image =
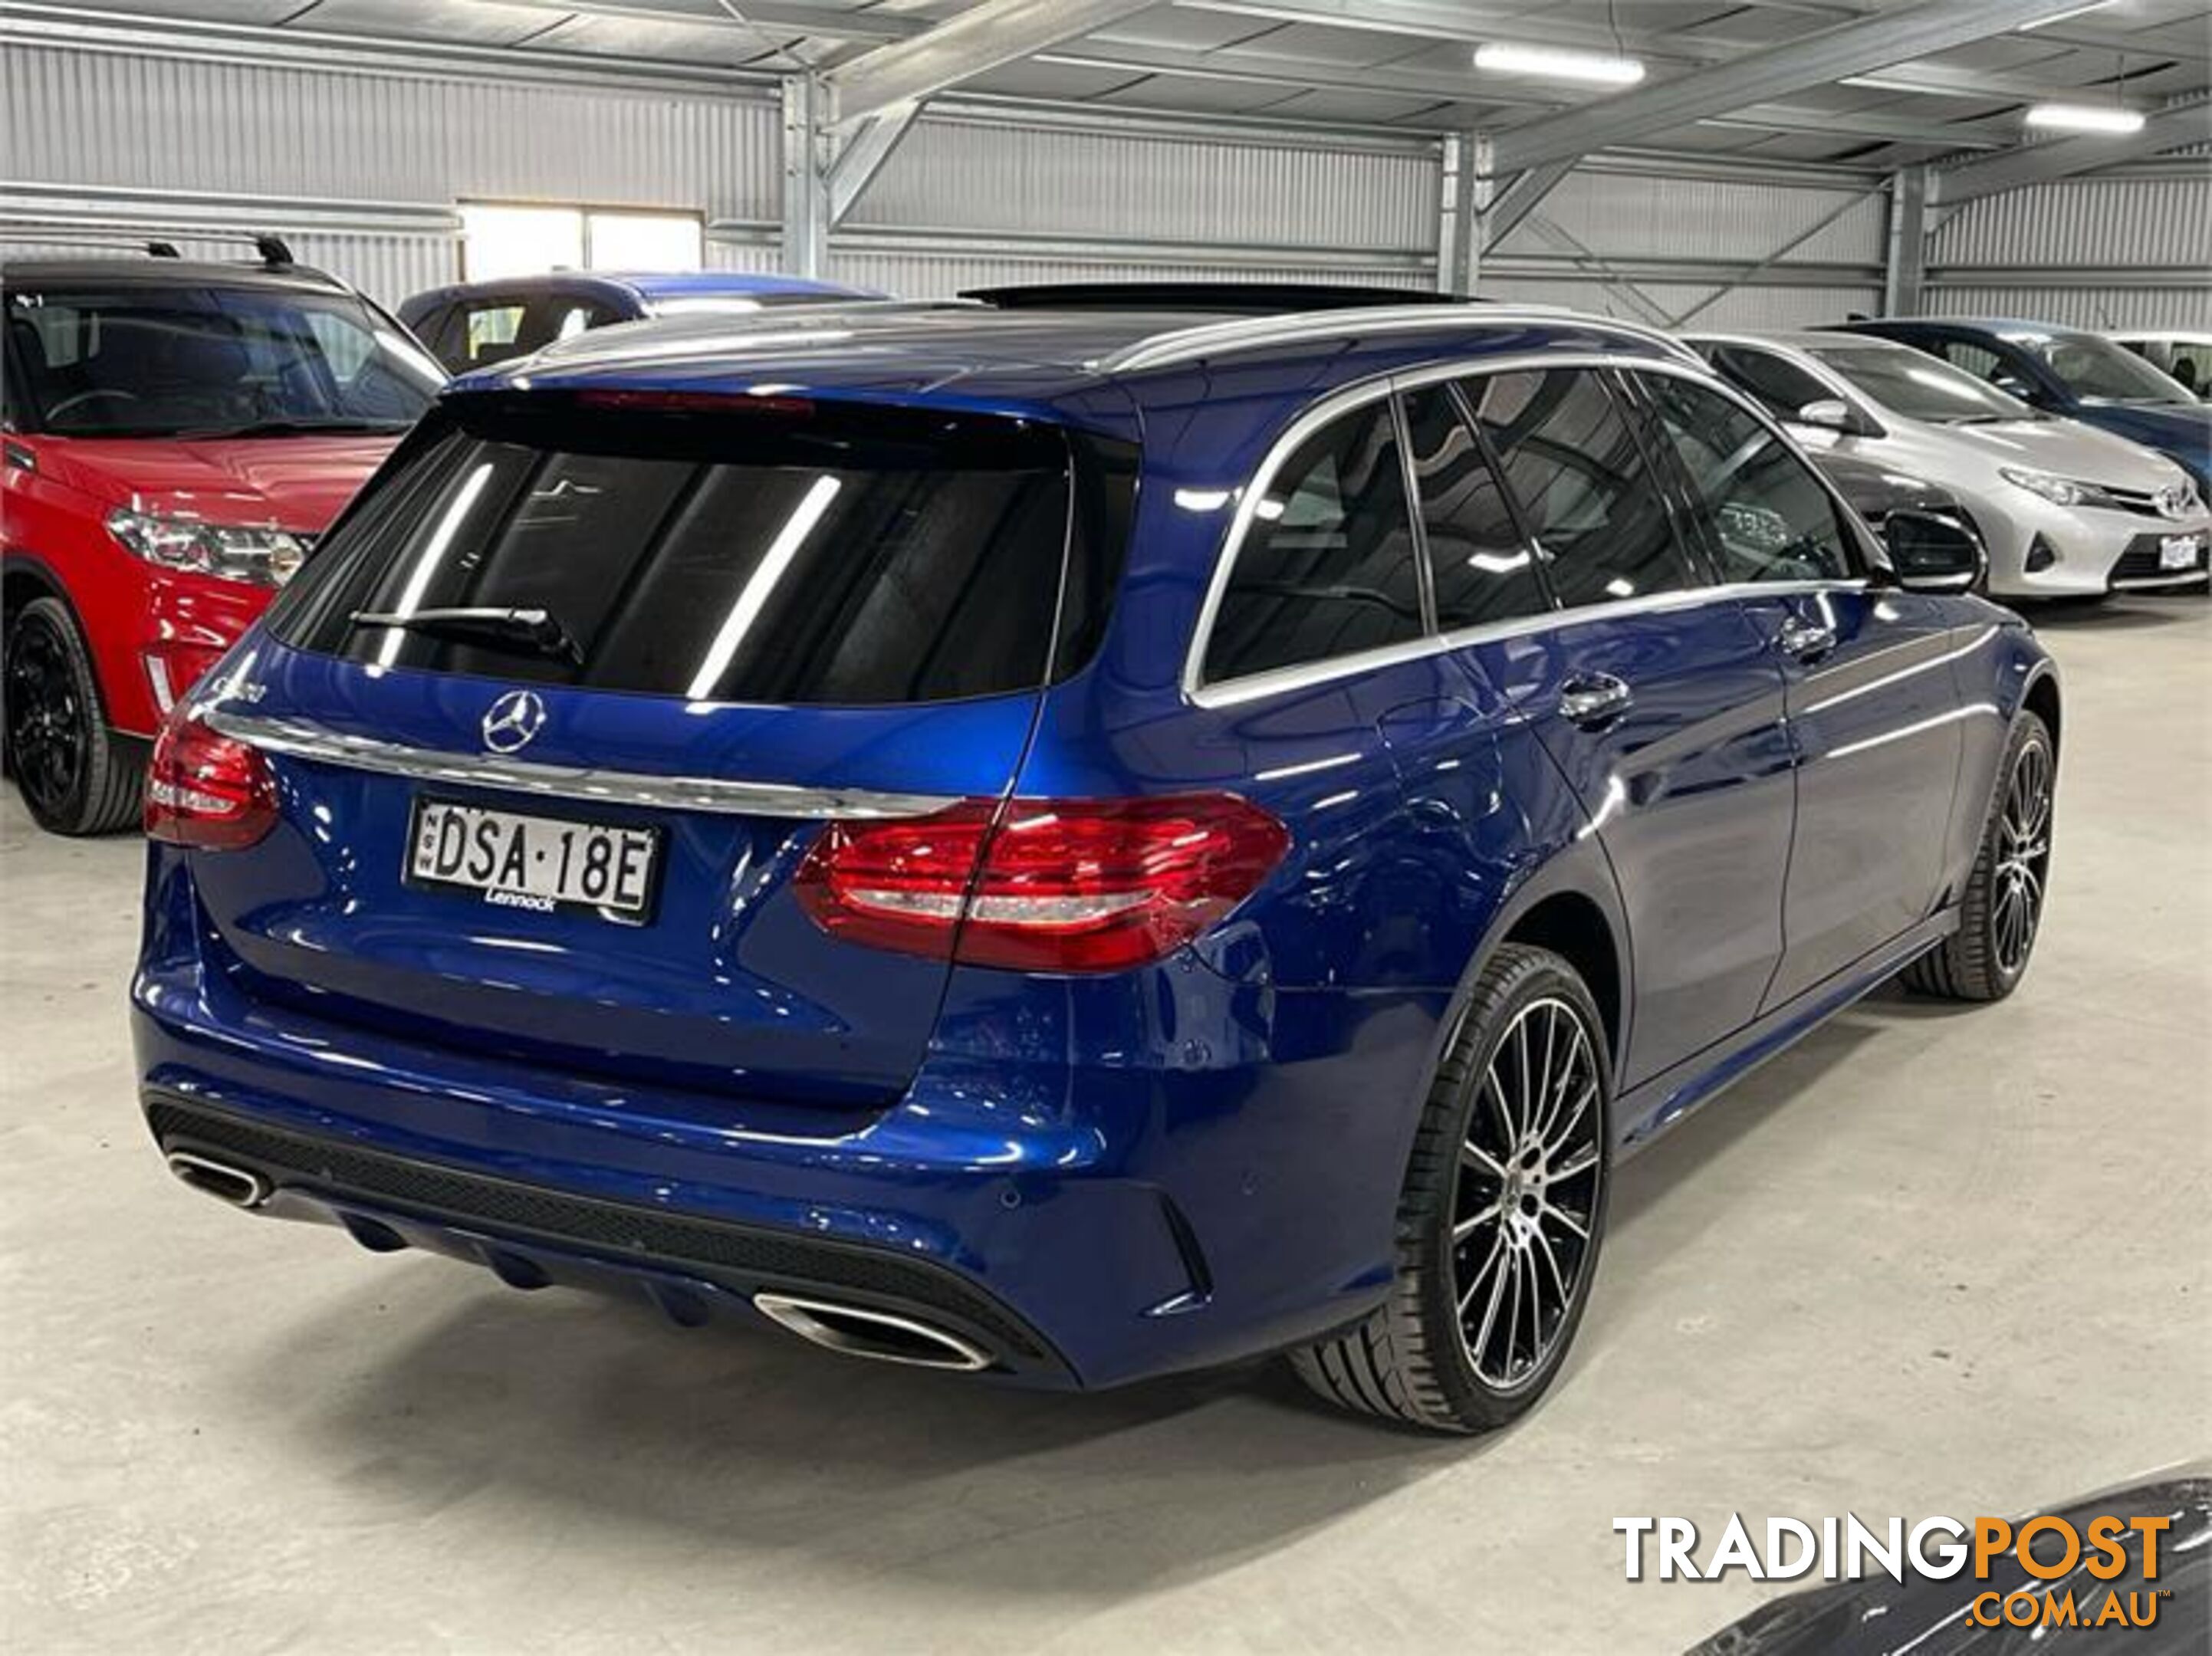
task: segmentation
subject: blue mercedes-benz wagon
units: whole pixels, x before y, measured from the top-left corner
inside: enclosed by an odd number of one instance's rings
[[[246,1210],[337,1224],[374,1251],[418,1247],[486,1265],[515,1287],[580,1283],[648,1296],[680,1324],[754,1312],[837,1351],[1050,1385],[1096,1386],[1276,1351],[1342,1404],[1437,1429],[1482,1429],[1524,1410],[1555,1376],[1591,1293],[1617,1158],[1886,979],[1972,1001],[2008,994],[2029,961],[2048,873],[2061,691],[2030,629],[1976,597],[1976,543],[1939,516],[1893,513],[1879,543],[1769,420],[1665,337],[1593,317],[1455,303],[1236,315],[1186,288],[1170,309],[1143,294],[741,324],[710,318],[580,338],[454,385],[331,531],[266,618],[173,714],[149,772],[147,926],[132,1000],[144,1112],[178,1176]]]

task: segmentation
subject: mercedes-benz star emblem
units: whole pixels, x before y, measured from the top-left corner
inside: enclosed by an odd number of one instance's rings
[[[483,746],[492,752],[503,755],[515,753],[532,740],[545,721],[546,711],[541,698],[533,691],[517,689],[504,694],[493,703],[482,719],[481,732]]]

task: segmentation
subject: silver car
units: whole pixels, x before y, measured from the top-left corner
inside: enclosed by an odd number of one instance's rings
[[[2212,542],[2212,515],[2180,467],[2154,452],[2081,424],[2045,415],[1979,379],[1911,347],[1835,331],[1790,334],[1695,336],[1689,342],[1727,378],[1770,408],[1811,452],[1832,451],[1939,479],[1954,494],[1988,545],[1990,591],[2008,597],[2076,597],[2202,584]]]

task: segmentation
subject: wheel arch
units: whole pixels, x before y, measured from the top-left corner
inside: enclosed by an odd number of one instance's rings
[[[79,609],[67,586],[51,565],[33,553],[10,549],[0,556],[0,646],[4,644],[5,628],[18,611],[40,597],[51,597],[63,606],[82,643],[100,701],[99,713],[104,725],[112,698],[110,686],[104,681],[100,657],[91,646],[91,637]]]
[[[1633,966],[1626,923],[1609,864],[1593,839],[1561,848],[1522,881],[1502,904],[1466,967],[1447,1029],[1455,1035],[1477,979],[1499,947],[1512,943],[1550,949],[1573,966],[1597,1004],[1614,1073],[1621,1074],[1633,1020]]]
[[[10,550],[0,556],[0,611],[10,615],[40,597],[54,597],[70,609],[73,621],[79,619],[64,588],[50,567],[42,560],[29,553]]]
[[[2019,709],[2034,713],[2042,721],[2050,733],[2054,753],[2062,750],[2062,695],[2056,672],[2046,664],[2032,676],[2021,695]]]

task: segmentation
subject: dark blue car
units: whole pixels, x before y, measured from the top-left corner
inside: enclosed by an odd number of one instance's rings
[[[328,537],[265,620],[174,716],[151,767],[145,945],[132,996],[144,1111],[174,1172],[246,1209],[338,1224],[371,1250],[424,1247],[486,1265],[516,1287],[580,1282],[647,1295],[680,1324],[746,1307],[838,1350],[1048,1385],[1096,1386],[1277,1351],[1343,1404],[1444,1430],[1494,1426],[1527,1407],[1556,1374],[1591,1289],[1613,1159],[1892,975],[1966,1000],[2006,995],[2028,964],[2048,877],[2060,685],[2027,626],[1974,597],[1975,549],[1940,519],[1893,513],[1887,552],[1766,417],[1669,340],[1602,319],[1454,304],[1239,317],[1135,308],[958,308],[763,328],[675,325],[590,337],[454,385]]]
[[[2040,409],[2110,432],[2167,456],[2188,471],[2202,499],[2212,500],[2212,409],[2175,379],[2117,343],[2100,334],[2033,321],[1945,318],[1884,318],[1842,325],[1850,330],[1899,341],[1942,358]]]
[[[588,329],[658,317],[712,314],[726,318],[789,306],[884,299],[880,293],[818,280],[769,273],[709,270],[670,273],[562,271],[455,284],[416,294],[400,306],[398,317],[452,373],[462,373],[527,355]]]

